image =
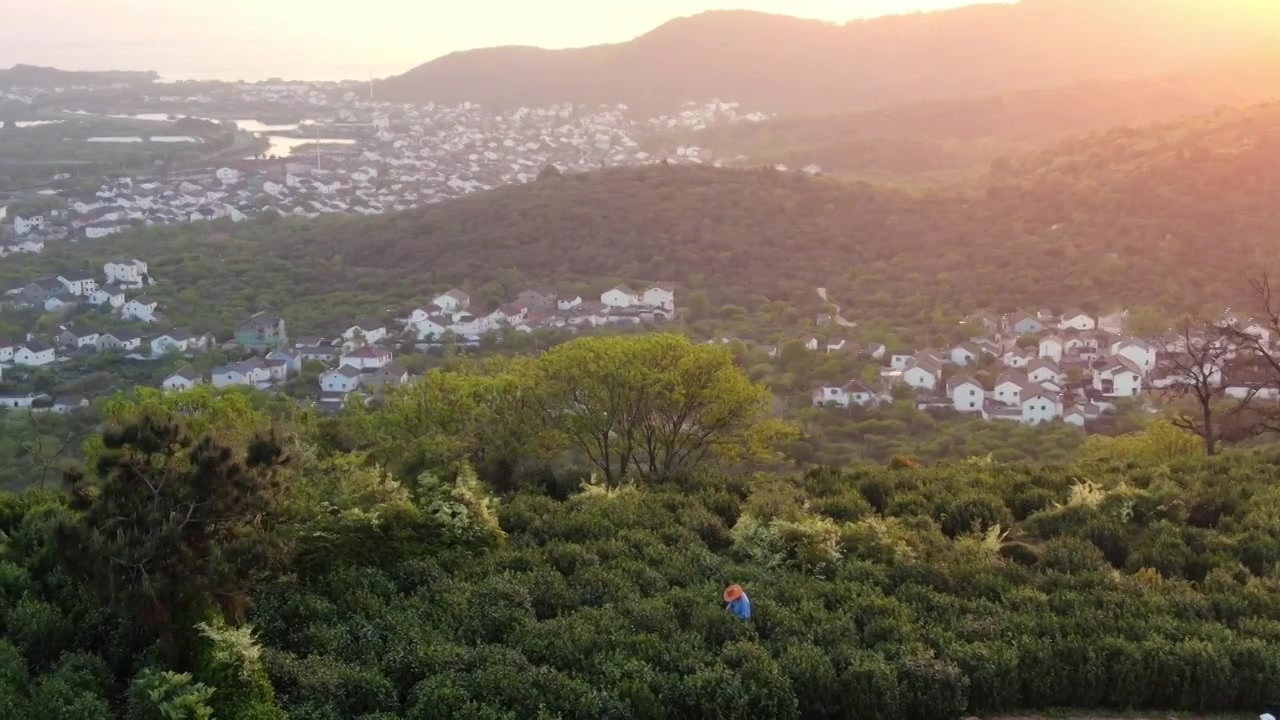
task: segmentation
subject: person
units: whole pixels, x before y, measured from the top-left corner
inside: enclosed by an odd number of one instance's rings
[[[726,609],[742,620],[749,620],[751,615],[751,606],[750,601],[742,587],[737,584],[730,584],[724,592],[723,597],[726,604]]]

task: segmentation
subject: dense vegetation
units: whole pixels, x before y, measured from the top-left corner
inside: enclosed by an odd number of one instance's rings
[[[1264,46],[1203,67],[1167,76],[1102,80],[981,97],[953,98],[891,106],[853,114],[781,117],[762,123],[737,123],[662,139],[654,148],[670,153],[680,144],[709,147],[716,156],[731,162],[744,155],[751,164],[783,163],[796,170],[816,162],[827,175],[871,181],[954,183],[980,178],[995,160],[1002,162],[1066,137],[1121,126],[1133,126],[1272,100],[1280,71],[1280,48]]]
[[[0,281],[11,287],[63,268],[97,268],[110,256],[134,253],[150,262],[163,311],[179,326],[224,334],[251,310],[283,311],[296,333],[335,332],[362,315],[406,310],[453,286],[464,287],[483,310],[509,300],[528,285],[550,283],[590,298],[616,283],[676,282],[687,328],[703,337],[729,333],[774,344],[812,330],[814,314],[827,310],[814,289],[825,286],[866,342],[939,343],[955,340],[957,321],[974,310],[1080,306],[1098,312],[1125,306],[1155,324],[1175,313],[1213,311],[1242,300],[1241,269],[1266,267],[1280,226],[1272,207],[1280,186],[1279,105],[1265,105],[1138,129],[1121,128],[1069,140],[1042,151],[997,162],[982,181],[961,190],[916,193],[763,170],[659,166],[556,176],[387,217],[261,222],[232,227],[147,228],[118,238],[49,250],[41,257],[11,258],[0,266]]]
[[[616,416],[618,441],[692,402],[701,428],[754,392],[723,351],[661,337],[580,341],[541,357],[439,370],[382,405],[329,418],[256,407],[241,393],[195,392],[118,398],[104,431],[87,444],[85,464],[66,472],[69,494],[50,489],[0,496],[0,705],[4,718],[611,718],[715,717],[935,719],[1061,706],[1212,712],[1254,709],[1280,689],[1280,602],[1277,475],[1271,458],[1236,452],[1205,460],[1195,437],[1159,424],[1138,435],[1090,440],[1071,464],[1002,464],[986,459],[926,468],[906,459],[795,474],[751,471],[743,433],[725,432],[706,459],[666,471],[643,463],[611,475],[573,438]],[[754,602],[753,618],[744,623],[725,613],[718,597],[725,582],[743,583]],[[648,366],[664,356],[680,370],[672,376]],[[747,416],[738,428],[758,437],[763,425]]]
[[[560,103],[627,103],[633,107],[670,109],[715,97],[742,102],[748,109],[788,113],[856,111],[931,98],[973,96],[1087,80],[1168,73],[1244,48],[1267,37],[1276,27],[1275,15],[1254,6],[1198,0],[1025,0],[1013,5],[991,3],[935,12],[878,18],[838,24],[741,11],[713,12],[672,21],[627,43],[554,51],[525,47],[490,48],[449,54],[380,83],[379,96],[409,101],[477,102],[501,106]]]

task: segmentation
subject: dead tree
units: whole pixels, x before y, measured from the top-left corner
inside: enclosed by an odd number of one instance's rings
[[[1194,402],[1194,411],[1176,413],[1171,420],[1174,425],[1197,435],[1203,440],[1206,453],[1211,456],[1217,453],[1220,442],[1243,439],[1253,435],[1255,416],[1250,410],[1258,393],[1253,387],[1242,396],[1230,396],[1224,375],[1230,371],[1230,363],[1238,351],[1233,332],[1210,323],[1199,325],[1188,320],[1183,323],[1178,338],[1180,349],[1169,354],[1167,361],[1172,373],[1170,377],[1171,384],[1163,391],[1167,399]]]

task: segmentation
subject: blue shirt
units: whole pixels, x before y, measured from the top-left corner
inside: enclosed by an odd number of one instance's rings
[[[732,613],[741,619],[745,620],[750,619],[751,613],[751,607],[750,602],[745,593],[741,596],[733,601],[728,602],[727,607]]]

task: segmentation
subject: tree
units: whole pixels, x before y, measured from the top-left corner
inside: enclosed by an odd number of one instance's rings
[[[1242,397],[1228,397],[1222,374],[1230,358],[1234,357],[1237,347],[1229,333],[1213,324],[1197,325],[1186,319],[1179,333],[1178,343],[1183,349],[1169,354],[1167,358],[1173,372],[1172,383],[1164,392],[1170,399],[1189,399],[1195,402],[1195,413],[1178,412],[1171,420],[1173,425],[1198,435],[1203,440],[1206,454],[1215,455],[1220,441],[1242,439],[1253,434],[1253,418],[1248,411],[1257,394],[1257,389],[1251,389]]]
[[[690,470],[711,457],[736,457],[745,451],[757,449],[770,405],[770,394],[763,385],[752,383],[734,363],[730,350],[713,345],[695,345],[686,338],[665,333],[630,337],[588,337],[553,348],[538,360],[536,384],[543,414],[548,425],[562,433],[601,472],[608,484],[616,484],[632,473],[645,477],[665,477]]]
[[[471,463],[487,478],[502,486],[518,486],[525,472],[551,453],[551,439],[536,401],[536,387],[532,381],[532,358],[496,358],[480,363],[461,361],[454,367],[433,370],[407,386],[389,392],[383,406],[351,416],[361,446],[375,450],[375,456],[404,479],[410,479],[427,470],[456,470],[461,462]]]
[[[147,413],[103,432],[103,451],[90,478],[69,470],[76,520],[58,527],[57,542],[69,571],[89,582],[109,605],[136,619],[158,639],[166,660],[173,669],[182,669],[191,659],[193,625],[220,608],[225,617],[238,620],[248,601],[248,583],[255,568],[264,567],[270,555],[268,533],[279,490],[279,468],[289,461],[277,437],[258,436],[241,448],[215,440],[211,434],[196,438],[181,419],[157,413]]]

